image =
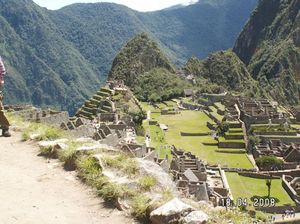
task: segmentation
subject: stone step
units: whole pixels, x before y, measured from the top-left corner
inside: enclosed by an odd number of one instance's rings
[[[100,103],[100,101],[93,98],[90,99],[90,100],[93,105],[97,107],[97,105],[101,104]]]
[[[104,92],[110,94],[114,93],[113,92],[112,90],[105,88],[101,88],[101,90],[99,91]]]
[[[101,109],[107,112],[111,112],[112,110],[113,109],[109,106],[103,106]]]
[[[79,116],[83,115],[84,116],[88,118],[89,119],[93,119],[93,115],[94,116],[92,113],[82,110],[79,112]]]
[[[93,99],[100,101],[103,100],[103,97],[96,94],[96,95],[93,96]]]
[[[188,169],[196,171],[197,169],[198,171],[198,167],[196,166],[185,166],[185,170],[189,170]]]
[[[85,106],[84,107],[83,105],[82,110],[93,114],[94,116],[96,113],[97,109]]]

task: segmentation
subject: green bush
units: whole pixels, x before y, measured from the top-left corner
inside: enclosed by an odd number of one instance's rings
[[[54,151],[53,146],[40,146],[40,154],[43,156],[45,156],[50,157],[53,153],[53,149]]]
[[[133,192],[126,186],[121,185],[116,183],[109,182],[105,184],[104,184],[101,189],[98,190],[98,195],[102,197],[103,199],[107,201],[111,201],[115,200],[119,198],[124,198],[130,196],[132,196]]]
[[[151,201],[148,197],[142,194],[138,194],[132,198],[130,202],[130,206],[132,210],[132,214],[138,218],[145,218],[147,215],[147,210],[150,205],[150,201]]]
[[[78,157],[78,152],[77,154],[76,148],[71,146],[64,150],[59,151],[58,156],[61,161],[64,162],[64,166],[66,170],[75,170],[76,168],[76,161]]]
[[[136,82],[134,86],[134,92],[139,100],[156,103],[157,102],[166,101],[183,95],[184,88],[191,88],[191,85],[187,82],[183,80],[178,76],[165,69],[156,68],[137,77]]]
[[[260,168],[264,170],[277,169],[281,169],[283,164],[283,161],[274,156],[262,156],[258,158],[257,157],[256,162],[257,164]]]
[[[102,175],[102,171],[100,166],[95,159],[90,156],[82,156],[77,159],[76,164],[78,170],[78,174],[80,178],[84,180],[85,182],[93,187],[98,188],[96,189],[101,189],[102,186],[108,182],[108,179]]]
[[[145,177],[141,177],[139,180],[139,185],[142,190],[146,190],[147,191],[149,190],[157,184],[157,179],[155,177],[151,176],[143,176]]]
[[[28,131],[23,131],[22,134],[21,141],[26,142],[24,141],[28,141],[30,139],[30,135]]]

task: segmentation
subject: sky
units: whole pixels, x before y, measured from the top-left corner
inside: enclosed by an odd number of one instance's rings
[[[140,11],[151,11],[158,10],[169,7],[174,5],[181,4],[187,5],[191,3],[197,1],[195,0],[33,0],[34,2],[43,7],[54,10],[70,4],[77,3],[82,3],[109,2],[113,2],[119,4],[125,5],[133,9]]]

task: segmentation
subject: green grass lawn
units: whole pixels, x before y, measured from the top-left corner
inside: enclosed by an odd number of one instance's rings
[[[242,130],[241,132],[231,132],[229,131],[224,134],[229,135],[243,135],[243,134]]]
[[[225,111],[225,105],[224,105],[220,102],[218,102],[214,104],[222,111]]]
[[[211,113],[210,111],[211,115],[212,115],[221,122],[224,116],[221,115],[217,113],[217,109],[213,106],[208,107],[213,111]]]
[[[238,140],[234,139],[230,139],[226,140],[224,137],[220,137],[219,140],[221,142],[237,142],[244,143],[244,139],[236,139]]]
[[[300,124],[291,124],[291,127],[294,128],[300,129]]]
[[[206,133],[210,132],[210,129],[206,126],[206,122],[211,120],[207,115],[201,112],[195,111],[181,111],[181,113],[177,115],[168,115],[158,116],[156,117],[159,122],[159,123],[166,124],[168,125],[170,129],[176,129],[177,132],[185,132],[198,133],[196,132],[202,133]]]
[[[165,132],[164,139],[162,142],[156,142],[156,140],[152,138],[152,143],[151,143],[153,147],[163,148],[164,144],[170,145],[174,145],[179,148],[189,151],[196,155],[201,159],[206,161],[211,164],[219,164],[224,166],[240,168],[254,168],[250,162],[245,154],[223,153],[215,152],[219,148],[216,146],[206,146],[201,143],[218,143],[210,135],[204,136],[198,136],[194,137],[188,136],[181,136],[179,132],[189,132],[194,133],[198,132],[202,133],[206,133],[211,132],[206,125],[207,120],[208,121],[212,122],[208,116],[204,113],[199,111],[181,111],[181,114],[175,115],[161,115],[153,112],[151,116],[155,118],[159,123],[166,124],[169,126],[169,130]],[[156,132],[154,131],[152,136],[156,136]],[[155,138],[159,140],[159,137]],[[166,153],[162,153],[163,155]]]
[[[243,133],[243,129],[241,128],[231,128],[227,131],[230,133]]]
[[[261,196],[259,197],[267,196],[268,192],[266,184],[266,180],[262,179],[251,178],[247,177],[241,176],[236,173],[227,172],[226,174],[229,185],[235,201],[239,198],[247,198],[249,203],[247,204],[252,203],[250,199],[251,197],[256,196]],[[277,180],[272,180],[271,191],[271,197],[277,198],[279,201],[276,205],[278,206],[286,204],[290,204],[294,205],[293,201],[289,196],[284,189],[281,184],[281,180],[279,179],[275,179]]]

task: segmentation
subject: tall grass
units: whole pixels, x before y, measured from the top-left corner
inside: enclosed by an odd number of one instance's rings
[[[135,160],[131,158],[124,154],[119,154],[121,155],[107,156],[103,157],[103,159],[106,165],[110,167],[115,168],[121,171],[125,174],[132,177],[133,176],[137,174],[139,169],[138,164]]]

